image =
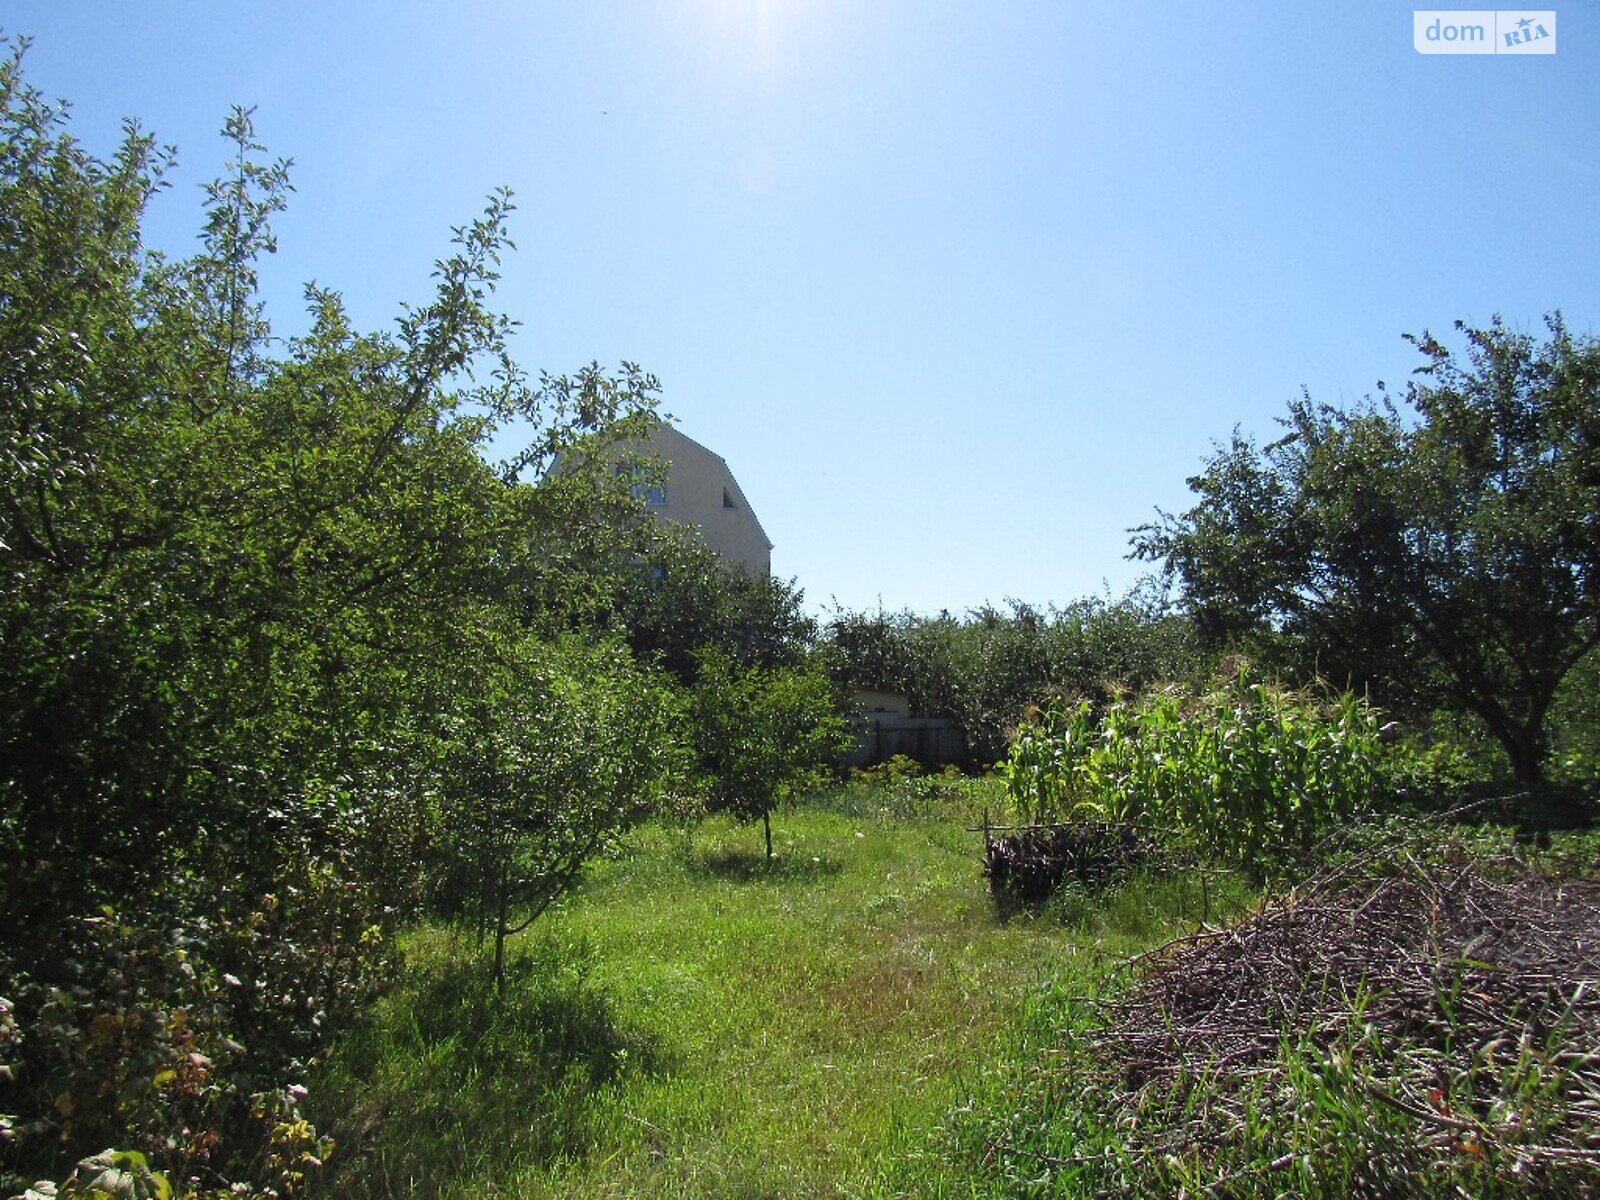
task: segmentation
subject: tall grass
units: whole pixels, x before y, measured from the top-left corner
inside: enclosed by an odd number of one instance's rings
[[[947,1118],[1014,1044],[1017,1015],[1053,989],[1086,989],[1117,960],[1199,920],[1202,892],[1191,880],[1145,876],[1080,907],[1001,921],[980,878],[982,839],[960,818],[891,815],[907,797],[880,804],[846,790],[817,807],[785,808],[773,823],[779,857],[767,868],[758,831],[716,818],[690,830],[660,824],[638,831],[624,857],[600,868],[577,896],[512,945],[506,999],[496,1004],[481,952],[468,940],[439,929],[417,930],[405,946],[407,966],[398,985],[312,1088],[340,1140],[326,1194],[352,1197],[611,1196],[663,1197],[965,1194],[973,1165],[948,1151]],[[965,785],[949,781],[956,798],[920,797],[925,809],[971,803]],[[1222,888],[1236,905],[1245,894],[1237,880]]]

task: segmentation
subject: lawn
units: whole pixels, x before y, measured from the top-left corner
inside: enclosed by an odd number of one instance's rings
[[[1090,985],[1115,962],[1199,921],[1202,907],[1243,903],[1240,885],[1213,879],[1205,893],[1188,877],[1138,877],[1093,902],[1070,895],[1044,915],[998,915],[980,873],[982,841],[961,804],[940,805],[936,816],[887,812],[859,793],[776,814],[776,862],[763,861],[759,830],[713,819],[691,831],[662,824],[640,829],[621,858],[601,865],[578,893],[518,939],[508,996],[493,1000],[487,956],[469,936],[430,926],[409,934],[401,980],[312,1089],[320,1110],[341,1140],[328,1190],[347,1196],[773,1197],[972,1194],[962,1157],[948,1153],[951,1116],[1008,1054],[1029,996]]]

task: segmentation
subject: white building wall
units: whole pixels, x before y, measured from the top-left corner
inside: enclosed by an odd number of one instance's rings
[[[667,424],[659,424],[649,438],[628,447],[661,460],[666,476],[663,488],[650,494],[651,510],[658,517],[694,527],[712,549],[754,574],[770,574],[771,543],[724,459]]]

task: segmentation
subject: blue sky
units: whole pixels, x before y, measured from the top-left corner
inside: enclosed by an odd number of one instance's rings
[[[310,279],[342,291],[360,327],[391,327],[401,302],[425,299],[431,265],[495,186],[510,185],[519,201],[499,304],[522,324],[517,357],[533,371],[633,359],[662,379],[664,407],[729,461],[774,543],[774,572],[799,582],[810,606],[959,611],[1012,596],[1041,606],[1124,590],[1149,568],[1125,560],[1129,527],[1188,504],[1185,480],[1234,426],[1269,437],[1291,397],[1353,402],[1421,361],[1399,335],[1493,316],[1530,330],[1557,307],[1576,331],[1600,332],[1600,18],[1592,4],[1559,7],[1555,56],[1420,56],[1412,46],[1412,4],[1149,3],[1112,5],[878,0],[402,0],[251,4],[7,0],[3,29],[30,36],[29,80],[73,104],[75,133],[105,154],[128,116],[180,148],[180,167],[147,226],[152,242],[185,252],[199,229],[199,184],[219,171],[226,151],[215,133],[232,104],[255,105],[258,135],[294,165],[295,194],[264,277],[272,315],[284,332],[300,326],[300,286]]]

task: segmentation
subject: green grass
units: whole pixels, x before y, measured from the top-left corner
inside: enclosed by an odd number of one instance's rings
[[[1002,1076],[1043,997],[1092,987],[1113,964],[1200,919],[1202,890],[1189,878],[1141,876],[1104,897],[1071,896],[1040,916],[997,917],[980,874],[981,842],[961,804],[886,805],[860,790],[775,815],[776,863],[762,861],[759,829],[709,820],[692,833],[661,825],[640,830],[624,858],[600,866],[582,890],[515,942],[512,986],[502,1004],[493,1000],[485,951],[448,931],[425,927],[407,939],[405,976],[312,1087],[320,1117],[342,1140],[328,1192],[349,1197],[764,1197],[990,1194],[952,1138],[962,1108]],[[1213,879],[1205,897],[1213,914],[1244,899],[1239,883]]]

